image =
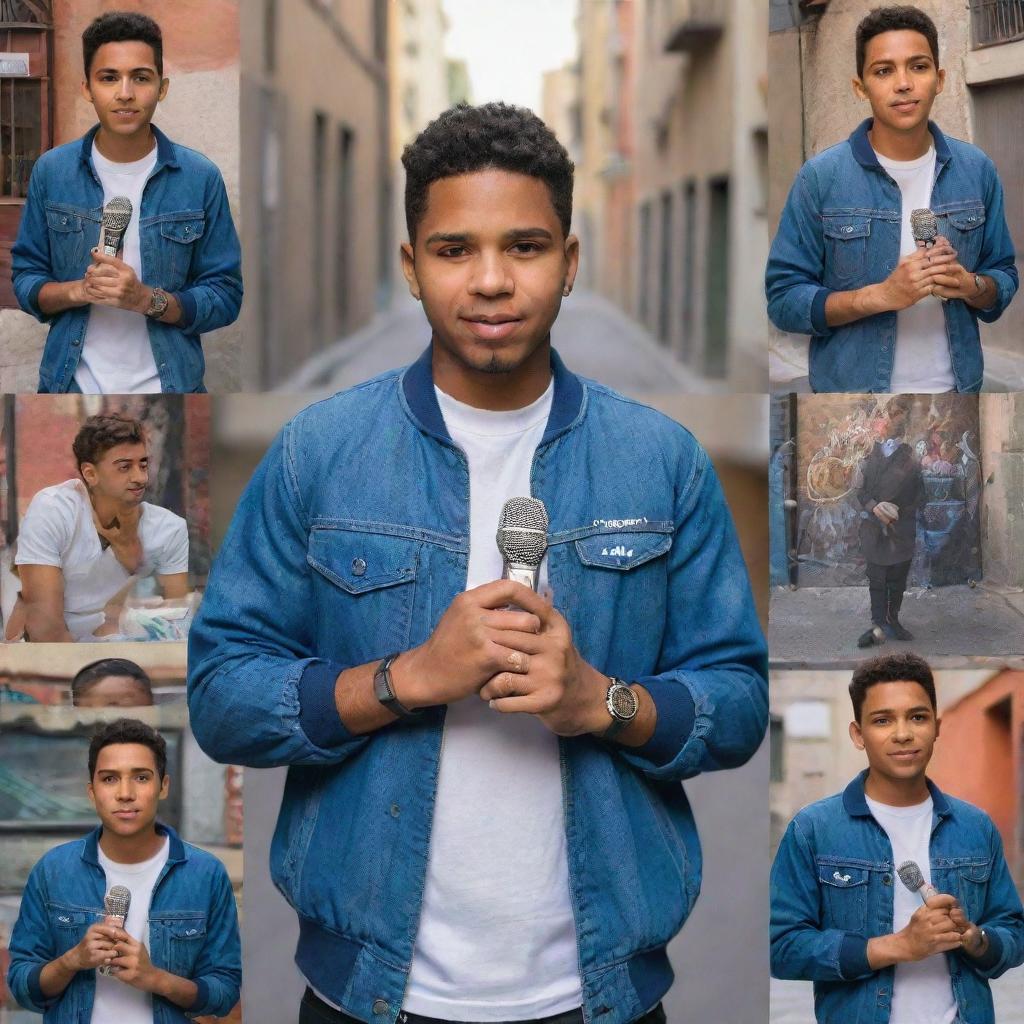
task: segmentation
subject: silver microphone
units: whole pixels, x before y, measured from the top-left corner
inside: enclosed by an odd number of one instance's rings
[[[122,885],[113,885],[104,897],[104,911],[107,918],[119,919],[115,922],[122,928],[127,916],[131,900],[131,894],[129,889]],[[98,967],[99,974],[109,976],[121,968],[108,964],[103,964]]]
[[[118,196],[110,199],[103,209],[102,218],[102,233],[101,246],[105,255],[116,257],[121,247],[124,235],[131,219],[133,208],[131,201],[126,197]]]
[[[902,882],[910,891],[918,893],[923,902],[938,894],[937,890],[925,881],[919,865],[915,861],[909,860],[900,864],[897,868],[897,872]]]
[[[531,497],[514,497],[507,500],[502,508],[496,538],[498,547],[503,559],[502,579],[508,579],[524,584],[536,592],[538,588],[540,567],[547,547],[548,516],[544,503]]]
[[[912,211],[910,217],[911,229],[915,243],[924,242],[926,249],[930,249],[935,243],[938,232],[936,216],[930,209],[920,208]],[[948,301],[942,296],[937,296],[943,302]]]

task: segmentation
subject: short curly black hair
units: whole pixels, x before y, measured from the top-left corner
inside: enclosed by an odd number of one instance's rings
[[[854,672],[849,687],[855,720],[859,722],[868,689],[876,684],[892,682],[917,682],[925,690],[933,709],[937,713],[937,698],[932,670],[925,660],[916,654],[910,652],[880,656],[861,663]]]
[[[925,13],[912,5],[895,5],[872,9],[859,23],[856,32],[856,61],[858,78],[863,76],[866,46],[869,41],[876,36],[889,31],[909,30],[918,32],[926,38],[936,65],[939,66],[939,53],[938,34],[935,22]]]
[[[152,694],[151,681],[147,673],[136,663],[126,659],[116,658],[107,658],[92,662],[81,668],[71,681],[72,705],[77,705],[81,697],[99,682],[112,676],[119,677],[129,677],[136,681],[147,696],[147,703],[152,705]]]
[[[403,152],[402,162],[406,172],[405,211],[410,242],[415,242],[416,229],[426,211],[429,185],[440,179],[487,169],[497,169],[540,178],[547,186],[564,235],[569,235],[572,213],[574,163],[549,127],[533,111],[502,102],[492,102],[477,106],[461,103],[448,109],[431,122]]]
[[[100,414],[88,418],[76,434],[72,447],[80,471],[84,463],[96,464],[108,450],[118,445],[144,443],[146,439],[142,424],[138,421],[125,416]]]
[[[107,746],[118,744],[136,744],[148,747],[153,753],[158,776],[162,779],[166,776],[167,760],[166,741],[153,727],[137,719],[120,718],[102,726],[91,739],[88,756],[88,768],[90,781],[94,776],[99,752]]]
[[[153,51],[158,76],[163,77],[163,51],[162,32],[156,21],[140,12],[110,11],[95,18],[84,31],[82,37],[84,66],[86,78],[90,75],[93,58],[101,45],[113,42],[142,42],[149,45]]]

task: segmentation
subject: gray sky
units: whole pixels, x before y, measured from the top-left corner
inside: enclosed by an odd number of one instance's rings
[[[446,44],[446,56],[466,60],[472,85],[472,98],[475,103],[504,100],[528,107],[540,113],[542,72],[559,67],[576,56],[577,40],[574,24],[578,0],[442,0],[449,23]]]

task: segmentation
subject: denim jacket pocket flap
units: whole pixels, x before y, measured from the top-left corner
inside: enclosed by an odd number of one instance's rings
[[[869,871],[863,867],[830,863],[818,863],[818,870],[819,883],[839,889],[849,889],[867,884],[869,877]]]
[[[871,222],[869,217],[855,217],[846,215],[828,216],[823,218],[823,233],[828,237],[844,240],[871,236]]]
[[[202,237],[205,229],[205,219],[201,214],[194,218],[169,220],[161,222],[160,227],[161,235],[168,240],[186,244],[191,243]]]
[[[982,883],[987,882],[991,874],[992,862],[990,858],[973,858],[957,864],[956,868],[963,879],[973,882]]]
[[[190,918],[179,920],[172,920],[167,923],[168,933],[173,940],[189,941],[206,939],[206,923],[205,918]]]
[[[47,208],[46,213],[47,224],[50,230],[62,233],[68,233],[81,232],[83,228],[82,216],[61,209]]]
[[[624,571],[633,569],[667,552],[673,543],[671,533],[653,532],[630,533],[617,531],[612,533],[596,534],[577,540],[575,544],[579,556],[584,565]]]
[[[84,911],[74,910],[62,907],[51,907],[50,911],[52,924],[59,929],[84,929],[93,923],[97,923],[102,920],[102,916]]]
[[[952,227],[962,231],[970,231],[984,225],[986,218],[984,207],[980,208],[951,212],[947,216]]]
[[[344,529],[314,527],[311,532],[307,552],[308,564],[336,585],[351,594],[358,594],[414,580],[416,575],[419,543],[408,538]]]

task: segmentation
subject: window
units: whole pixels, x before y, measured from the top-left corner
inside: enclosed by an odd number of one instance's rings
[[[715,178],[709,184],[709,202],[705,300],[705,349],[704,374],[711,378],[722,378],[726,376],[728,362],[729,244],[729,183],[727,178]]]
[[[1024,0],[971,0],[970,6],[971,10],[972,45],[975,49],[1024,38]]]
[[[0,308],[17,308],[10,279],[10,250],[16,236],[32,169],[39,156],[52,146],[52,101],[50,85],[52,58],[52,13],[50,0],[0,0]]]
[[[658,299],[658,322],[657,337],[659,342],[666,347],[671,344],[672,272],[673,212],[672,193],[667,191],[662,194],[660,202],[660,244]]]
[[[350,263],[353,234],[352,200],[355,168],[354,163],[355,134],[349,127],[343,125],[338,127],[338,149],[339,171],[336,177],[337,190],[335,276],[334,290],[335,294],[335,333],[341,335],[348,333],[350,314]]]
[[[325,222],[326,214],[327,150],[328,116],[317,110],[314,115],[313,160],[313,190],[314,202],[312,260],[311,280],[313,284],[312,309],[312,339],[316,349],[323,347],[326,341],[326,326],[324,318],[325,286],[325,251],[326,239]]]

